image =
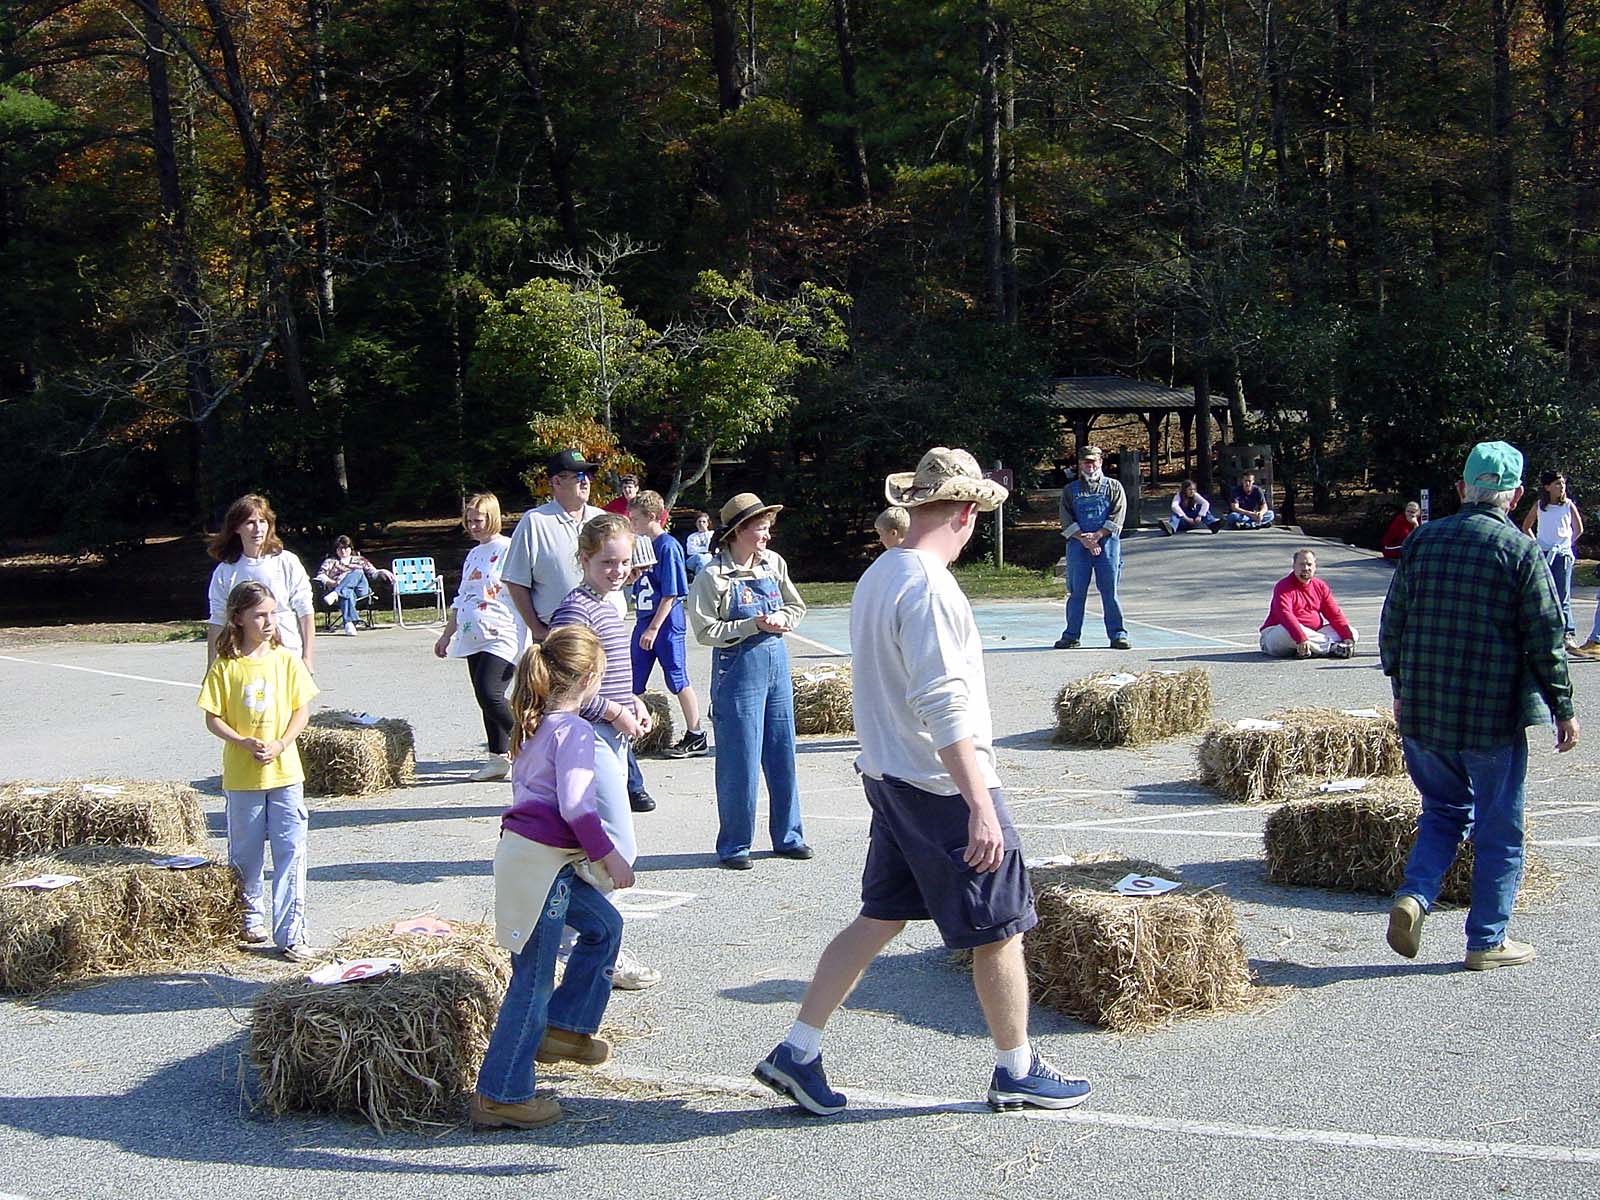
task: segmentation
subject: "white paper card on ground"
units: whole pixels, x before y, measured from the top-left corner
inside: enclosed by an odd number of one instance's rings
[[[355,716],[355,722],[363,726],[371,727],[377,725],[383,718],[363,712]]]
[[[1125,673],[1119,673],[1110,676],[1100,682],[1107,687],[1119,688],[1137,682],[1137,675]]]
[[[1265,720],[1253,718],[1244,718],[1235,722],[1235,729],[1246,731],[1274,731],[1283,729],[1283,722],[1275,720]]]
[[[1179,882],[1131,873],[1114,884],[1114,890],[1123,895],[1130,896],[1153,896],[1177,889],[1183,885]]]
[[[1076,859],[1071,855],[1064,854],[1049,857],[1025,859],[1025,868],[1030,870],[1038,868],[1054,866],[1066,866],[1075,865]]]
[[[175,870],[186,870],[208,865],[210,861],[205,855],[189,855],[170,856],[150,861],[151,866]]]
[[[32,797],[44,796],[54,794],[56,788],[40,787],[30,787],[22,789],[21,793],[23,796]]]
[[[310,982],[324,986],[331,986],[348,983],[372,981],[401,973],[401,964],[398,960],[387,958],[366,958],[352,961],[336,960],[311,972],[307,977]]]
[[[81,784],[81,790],[86,794],[101,797],[111,797],[119,795],[125,790],[122,786],[93,784]]]
[[[413,934],[440,937],[453,937],[456,931],[449,923],[433,916],[421,916],[397,922],[393,925],[391,932],[395,934]]]
[[[1362,791],[1369,786],[1368,778],[1360,777],[1333,781],[1320,785],[1317,790],[1324,794]]]
[[[44,874],[20,880],[11,882],[3,886],[14,888],[27,888],[37,890],[54,890],[79,882],[81,877],[56,874]]]
[[[1358,718],[1376,720],[1381,718],[1382,714],[1376,708],[1355,708],[1340,710],[1346,715]]]

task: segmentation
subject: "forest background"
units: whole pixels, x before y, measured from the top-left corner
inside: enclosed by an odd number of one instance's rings
[[[46,537],[67,548],[117,547],[156,529],[200,529],[238,492],[260,488],[298,528],[358,528],[405,514],[453,512],[462,491],[490,487],[514,504],[536,489],[543,452],[575,440],[689,504],[718,500],[736,482],[787,502],[785,548],[815,560],[881,505],[881,478],[934,441],[963,445],[1039,484],[1067,445],[1051,382],[1064,374],[1127,374],[1227,398],[1239,440],[1271,444],[1286,516],[1330,510],[1353,488],[1445,490],[1470,442],[1504,436],[1527,450],[1530,471],[1565,468],[1580,499],[1598,495],[1596,379],[1600,356],[1600,32],[1591,0],[549,0],[11,0],[0,13],[0,541]]]

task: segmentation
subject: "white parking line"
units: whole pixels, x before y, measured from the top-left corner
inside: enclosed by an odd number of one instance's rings
[[[848,652],[791,631],[786,636],[791,639],[802,642],[819,650],[828,655],[839,657],[849,657]]]
[[[1245,832],[1155,828],[1112,823],[1049,823],[1013,822],[1014,828],[1020,831],[1049,832],[1093,831],[1112,833],[1124,833],[1137,836],[1156,836],[1210,838],[1261,841],[1260,831]],[[807,813],[806,820],[822,820],[864,822],[871,821],[871,813],[826,814],[822,813]],[[1188,814],[1172,814],[1177,818]]]
[[[1427,1154],[1454,1158],[1600,1165],[1600,1147],[1473,1141],[1351,1131],[1171,1118],[1083,1109],[1056,1111],[1029,1108],[1003,1116],[993,1114],[984,1101],[848,1088],[851,1103],[868,1108],[912,1109],[916,1111],[983,1114],[993,1120],[1020,1119],[1181,1136],[1252,1142],[1299,1144],[1355,1151]],[[770,1095],[760,1083],[735,1077],[608,1068],[603,1073],[628,1081],[722,1092],[731,1095],[766,1097]]]
[[[0,660],[10,661],[27,665],[52,667],[53,668],[123,679],[188,688],[198,690],[200,686],[198,682],[176,681],[57,663],[44,662],[0,654]]]

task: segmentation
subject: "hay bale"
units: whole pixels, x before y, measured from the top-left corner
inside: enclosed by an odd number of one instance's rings
[[[154,848],[184,849],[204,842],[207,830],[198,792],[183,783],[124,779],[95,779],[47,783],[20,781],[0,784],[0,859],[39,854],[74,845],[130,845]],[[116,788],[116,793],[108,796],[97,789]]]
[[[1281,727],[1266,729],[1219,724],[1207,731],[1196,750],[1201,782],[1216,789],[1223,797],[1240,803],[1255,804],[1285,800],[1310,780],[1397,776],[1405,772],[1400,739],[1392,714],[1382,710],[1376,719],[1329,708],[1291,709],[1268,718]]]
[[[653,721],[651,731],[633,741],[633,749],[637,755],[656,754],[674,744],[674,728],[671,712],[672,704],[668,696],[659,692],[647,691],[641,697]]]
[[[433,1123],[461,1114],[471,1093],[510,975],[509,954],[497,945],[491,925],[453,922],[456,934],[451,937],[393,933],[387,924],[346,937],[334,950],[340,958],[389,957],[402,961],[402,974],[366,983],[324,987],[299,978],[269,986],[255,1004],[251,1025],[250,1058],[260,1074],[260,1104],[275,1115],[293,1111],[359,1115],[379,1130]]]
[[[1198,892],[1188,886],[1159,896],[1126,897],[1111,891],[1111,885],[1131,872],[1177,880],[1182,877],[1163,865],[1119,856],[1096,855],[1094,861],[1039,867],[1031,871],[1040,923],[1023,938],[1031,992],[1035,1002],[1120,1033],[1158,1028],[1182,1017],[1238,1011],[1257,1001],[1231,901],[1216,892]]]
[[[148,865],[163,854],[140,848],[79,845],[0,867],[0,884],[44,874],[76,875],[82,881],[50,892],[0,887],[0,991],[29,994],[96,975],[138,973],[195,965],[234,948],[242,928],[243,908],[237,874],[220,862],[182,871]]]
[[[383,719],[372,725],[363,725],[354,714],[340,710],[315,713],[296,742],[306,772],[305,793],[316,796],[358,796],[411,785],[416,781],[414,735],[409,723],[400,719]]]
[[[1200,667],[1181,671],[1148,671],[1135,674],[1100,672],[1065,684],[1057,695],[1053,707],[1056,723],[1054,741],[1064,744],[1102,746],[1135,746],[1204,728],[1212,717],[1212,693],[1209,673]]]
[[[1274,883],[1391,895],[1403,884],[1405,864],[1416,839],[1422,798],[1408,777],[1370,779],[1361,790],[1324,794],[1312,789],[1273,812],[1265,824],[1264,837],[1268,879]],[[1438,900],[1458,905],[1470,904],[1473,849],[1470,841],[1462,843],[1444,880]],[[1526,852],[1519,902],[1546,894],[1557,884],[1557,873],[1530,848]]]
[[[830,665],[804,669],[794,669],[792,673],[796,733],[801,735],[853,733],[854,729],[851,667],[846,664]]]

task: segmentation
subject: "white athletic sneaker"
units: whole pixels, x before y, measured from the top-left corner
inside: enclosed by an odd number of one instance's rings
[[[325,603],[331,607],[335,606],[339,603],[340,597],[338,591],[331,591],[323,596]]]
[[[505,778],[509,775],[511,768],[511,762],[506,756],[497,754],[489,757],[481,768],[471,776],[471,781],[480,782],[500,780]]]
[[[355,623],[351,621],[346,621],[343,627],[343,631],[346,636],[356,636],[358,631]]]
[[[296,963],[305,963],[317,961],[328,957],[328,950],[305,943],[298,943],[282,949],[283,956],[288,961]]]
[[[614,988],[624,990],[642,990],[655,986],[663,979],[659,970],[640,963],[624,949],[619,952],[613,971],[612,984]]]

